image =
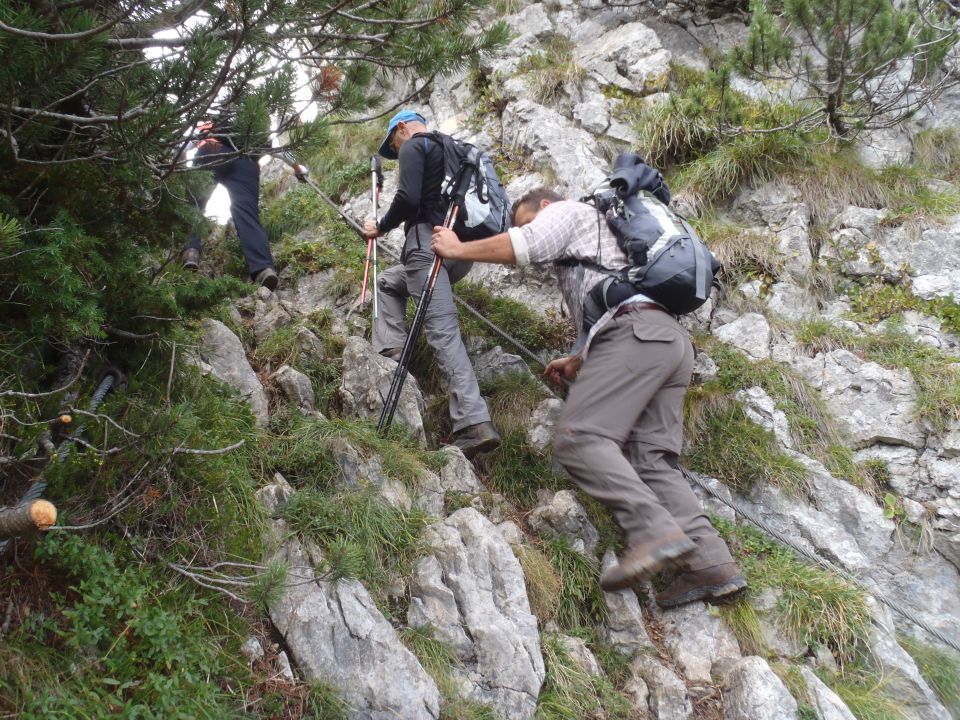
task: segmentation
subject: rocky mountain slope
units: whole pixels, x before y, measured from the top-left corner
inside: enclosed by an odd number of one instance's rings
[[[955,296],[960,283],[960,197],[947,172],[929,168],[911,188],[943,200],[935,209],[910,210],[900,195],[867,190],[890,180],[878,167],[898,162],[916,175],[925,139],[950,127],[958,105],[949,92],[907,127],[862,138],[839,181],[783,173],[742,183],[734,196],[708,210],[692,191],[678,196],[727,265],[728,289],[687,320],[699,351],[696,382],[688,398],[688,461],[711,492],[696,487],[752,582],[747,598],[719,609],[700,604],[664,611],[653,602],[653,588],[602,594],[596,582],[601,565],[612,562],[617,538],[608,518],[569,485],[548,460],[551,429],[560,405],[510,346],[470,326],[470,346],[506,444],[474,467],[444,441],[443,388],[423,351],[399,408],[396,443],[379,442],[359,419],[376,419],[395,364],[375,354],[367,341],[367,311],[355,302],[356,255],[316,263],[334,220],[308,221],[315,198],[274,167],[266,219],[283,239],[284,283],[278,294],[262,289],[220,319],[205,320],[196,363],[247,397],[259,424],[294,423],[304,438],[320,437],[327,488],[280,474],[257,494],[270,516],[267,561],[289,566],[282,586],[269,602],[269,618],[296,675],[334,687],[351,718],[719,718],[751,720],[960,717],[960,661],[955,653],[879,597],[960,644],[960,377]],[[500,8],[517,37],[483,67],[437,82],[424,105],[432,122],[496,151],[511,197],[544,182],[578,198],[602,179],[616,150],[644,146],[637,114],[666,101],[677,68],[707,69],[709,54],[741,41],[746,29],[737,17],[677,25],[627,9],[557,0]],[[559,328],[563,311],[549,271],[476,267],[463,294],[501,317],[527,329]],[[857,586],[776,543],[722,500],[733,501],[808,552],[857,578]],[[559,351],[563,339],[544,330],[532,339],[545,358]],[[369,213],[369,199],[345,195],[343,207],[359,219]],[[763,88],[742,80],[739,91],[757,96]]]

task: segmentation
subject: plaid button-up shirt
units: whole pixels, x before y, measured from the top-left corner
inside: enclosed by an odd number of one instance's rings
[[[585,260],[615,271],[628,265],[627,258],[620,248],[604,217],[591,206],[578,201],[558,201],[551,203],[538,213],[533,221],[522,227],[510,229],[509,233],[517,265],[557,263],[570,259]],[[558,280],[563,297],[571,311],[578,331],[578,339],[571,352],[586,352],[590,340],[613,315],[615,308],[611,309],[593,325],[588,335],[583,328],[583,304],[590,290],[608,276],[579,264],[557,264]],[[647,297],[638,293],[624,302],[653,302]]]

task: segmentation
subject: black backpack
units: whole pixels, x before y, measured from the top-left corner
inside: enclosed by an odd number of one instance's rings
[[[457,140],[443,133],[433,132],[422,134],[440,144],[443,151],[445,177],[441,189],[441,196],[448,207],[458,190],[465,193],[453,229],[461,240],[472,240],[485,238],[505,232],[510,228],[510,201],[487,153],[469,143]]]
[[[629,263],[625,268],[611,270],[587,261],[579,263],[610,276],[593,287],[589,295],[585,321],[595,322],[604,311],[641,292],[676,315],[691,313],[705,303],[712,287],[721,288],[717,276],[721,265],[686,219],[669,209],[670,193],[660,172],[646,164],[641,156],[624,152],[616,160],[613,173],[589,196],[583,199],[604,215]]]

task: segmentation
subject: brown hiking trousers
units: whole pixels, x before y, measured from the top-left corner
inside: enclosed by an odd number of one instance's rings
[[[684,396],[691,377],[694,357],[689,335],[673,316],[656,308],[630,308],[609,321],[596,333],[576,382],[572,386],[560,420],[554,446],[557,459],[585,492],[607,506],[625,532],[628,547],[683,532],[696,543],[696,549],[686,558],[692,571],[733,561],[729,551],[703,511],[701,505],[678,467],[682,443]]]

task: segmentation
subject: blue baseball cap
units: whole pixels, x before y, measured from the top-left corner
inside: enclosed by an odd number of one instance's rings
[[[390,146],[390,140],[392,134],[400,122],[409,122],[414,121],[426,124],[425,118],[415,111],[404,109],[393,116],[389,122],[385,138],[381,144],[378,151],[381,156],[387,159],[397,159],[398,155]]]

